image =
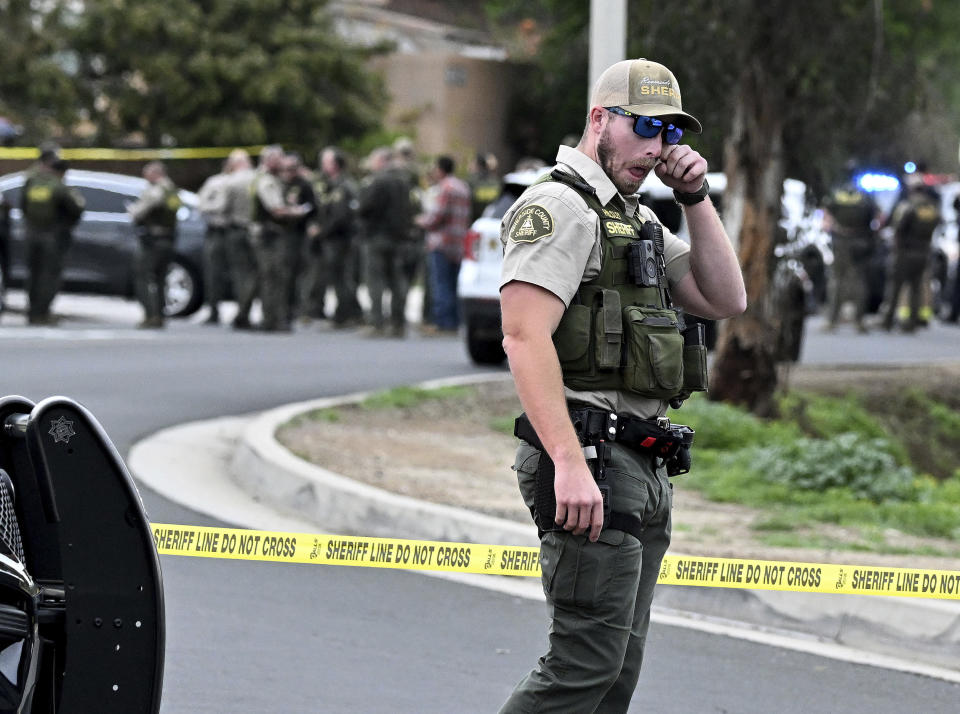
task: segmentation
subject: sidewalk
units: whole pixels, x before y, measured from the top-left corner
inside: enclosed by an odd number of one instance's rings
[[[164,430],[134,445],[127,462],[138,480],[170,500],[238,526],[259,529],[517,545],[537,545],[534,526],[401,496],[347,479],[294,456],[272,437],[277,427],[299,413],[362,399],[363,395],[346,396],[293,404],[248,417],[233,417],[183,425]],[[843,655],[830,655],[960,682],[960,602],[893,597],[834,595],[692,587],[662,586],[657,589],[653,619],[727,635],[746,626],[771,644],[786,636],[795,649],[844,649]],[[522,596],[543,599],[538,580],[530,578],[497,578],[490,576],[456,576],[460,580]]]

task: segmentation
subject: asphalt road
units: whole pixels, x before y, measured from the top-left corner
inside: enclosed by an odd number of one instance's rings
[[[163,714],[299,712],[492,712],[544,649],[547,621],[542,604],[410,572],[343,568],[324,569],[277,564],[166,557],[162,560],[166,592],[168,637]],[[460,343],[451,339],[367,340],[354,334],[315,330],[289,335],[259,335],[178,322],[163,332],[135,331],[120,319],[72,321],[55,330],[28,330],[6,315],[0,321],[0,392],[35,399],[58,393],[78,399],[98,417],[124,455],[136,440],[165,426],[208,417],[248,413],[289,402],[473,372]],[[937,680],[838,661],[676,627],[653,626],[644,673],[631,711],[682,712],[955,712],[960,687]],[[914,346],[899,336],[819,335],[812,330],[807,359],[825,364],[856,351],[851,344],[869,340],[873,359],[891,358]],[[212,525],[210,519],[145,491],[144,498],[152,521]],[[919,350],[925,359],[951,358],[959,331],[938,327],[930,344]]]

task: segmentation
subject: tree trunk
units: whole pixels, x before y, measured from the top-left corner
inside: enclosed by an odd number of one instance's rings
[[[783,179],[783,102],[780,89],[763,64],[756,60],[748,60],[742,71],[739,95],[734,112],[732,130],[726,145],[724,168],[728,181],[725,193],[725,222],[728,233],[739,248],[738,253],[744,275],[748,304],[745,314],[729,319],[721,333],[711,379],[711,399],[742,405],[760,415],[770,415],[774,410],[773,396],[777,385],[776,360],[776,327],[769,294],[774,263],[775,234],[779,218]]]

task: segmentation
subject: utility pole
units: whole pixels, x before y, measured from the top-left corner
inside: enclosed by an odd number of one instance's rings
[[[607,67],[626,58],[627,0],[591,0],[590,9],[589,52],[589,80],[587,90],[587,101],[589,110],[589,93],[597,78]]]

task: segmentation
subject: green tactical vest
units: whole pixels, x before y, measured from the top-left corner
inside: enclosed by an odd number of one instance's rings
[[[865,193],[854,187],[846,186],[838,189],[832,194],[828,207],[836,223],[841,227],[850,232],[867,233],[871,232],[871,222],[874,216],[874,205]]]
[[[693,391],[705,391],[707,387],[706,347],[702,344],[685,344],[682,317],[671,305],[665,277],[661,270],[657,286],[637,286],[628,271],[629,245],[640,240],[642,221],[636,216],[630,217],[610,204],[603,206],[590,186],[567,174],[555,171],[542,180],[559,180],[574,189],[599,216],[601,231],[601,270],[595,279],[582,284],[555,331],[553,338],[562,369],[564,385],[576,391],[610,390],[627,391],[645,398],[667,400],[685,399]],[[662,245],[656,259],[662,261]]]
[[[936,204],[931,200],[923,198],[911,202],[906,214],[897,231],[898,246],[903,252],[920,255],[925,255],[929,250],[933,233],[940,222],[940,213]]]
[[[38,173],[27,180],[24,186],[23,212],[28,223],[35,228],[49,229],[54,227],[58,219],[57,202],[57,193],[59,181],[55,176],[42,173]]]

